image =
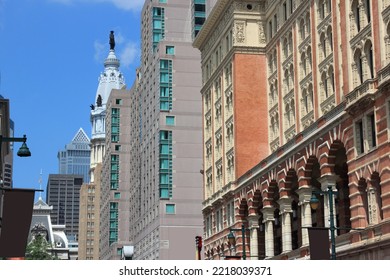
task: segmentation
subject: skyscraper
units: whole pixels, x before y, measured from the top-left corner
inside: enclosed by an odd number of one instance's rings
[[[162,1],[154,0],[145,2],[142,12],[141,66],[137,72],[137,77],[130,103],[131,107],[130,129],[133,139],[130,146],[131,165],[130,172],[130,237],[134,245],[134,259],[195,259],[195,235],[202,235],[203,229],[201,214],[202,191],[201,186],[202,153],[201,132],[202,121],[200,88],[201,80],[199,52],[192,47],[193,26],[192,22],[193,18],[192,0],[178,0]]]
[[[59,170],[59,174],[68,174],[83,175],[83,182],[89,182],[90,156],[90,140],[82,128],[80,128],[70,143],[66,145],[64,150],[58,152]]]
[[[79,207],[80,189],[83,182],[83,175],[59,174],[49,174],[47,186],[46,200],[48,205],[53,207],[51,215],[51,220],[53,225],[65,225],[65,232],[68,238],[71,239],[77,240],[79,225]]]

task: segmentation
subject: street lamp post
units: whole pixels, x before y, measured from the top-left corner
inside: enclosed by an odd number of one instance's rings
[[[332,260],[336,260],[336,253],[335,234],[336,228],[334,220],[333,201],[333,196],[338,192],[333,190],[331,185],[329,185],[326,191],[313,191],[310,201],[311,209],[316,210],[319,204],[319,200],[316,195],[317,194],[326,194],[328,195],[329,203],[329,222],[330,228],[329,226],[331,241],[331,258]]]
[[[3,161],[2,150],[3,142],[23,142],[22,146],[20,148],[17,153],[18,156],[21,157],[30,157],[31,155],[31,153],[26,143],[27,139],[26,135],[23,135],[23,137],[3,137],[1,134],[0,136],[0,176],[1,178],[0,179],[3,180]]]
[[[235,231],[241,231],[242,237],[242,242],[243,250],[242,259],[245,260],[246,260],[246,250],[245,233],[246,229],[244,224],[242,224],[241,229],[230,228],[230,234],[229,232],[228,237],[229,243],[235,245],[235,237],[233,233]]]

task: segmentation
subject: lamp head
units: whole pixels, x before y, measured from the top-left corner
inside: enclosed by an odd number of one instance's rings
[[[313,210],[316,210],[318,207],[320,202],[316,195],[313,193],[310,200],[310,205]]]
[[[30,157],[31,155],[31,153],[25,142],[23,142],[22,146],[20,148],[17,153],[18,156],[21,157]]]
[[[232,246],[235,246],[236,242],[235,237],[232,231],[231,230],[227,237],[229,242]]]

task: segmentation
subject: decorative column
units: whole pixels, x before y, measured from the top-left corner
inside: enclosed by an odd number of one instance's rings
[[[292,202],[292,198],[288,197],[283,197],[276,202],[279,204],[280,213],[282,224],[282,253],[284,253],[288,252],[292,250],[292,228],[291,224]]]
[[[258,254],[258,242],[259,216],[255,214],[248,216],[249,227],[250,231],[250,259],[253,260],[257,260],[259,259]]]
[[[270,206],[266,208],[263,208],[261,211],[263,215],[263,222],[265,225],[265,254],[266,258],[269,258],[274,256],[274,233],[273,229],[274,215],[274,207]]]
[[[329,194],[327,193],[329,185],[330,186],[331,186],[333,191],[337,191],[336,187],[336,183],[339,178],[339,176],[335,174],[327,174],[322,176],[322,177],[317,179],[317,181],[321,183],[321,189],[324,193],[324,223],[325,227],[329,227],[330,229],[330,205]],[[332,195],[332,200],[331,204],[333,205],[333,211],[334,215],[333,219],[335,219],[336,215],[335,199],[335,195]],[[337,235],[337,233],[335,230],[335,235]],[[335,226],[337,226],[336,223]]]
[[[307,186],[300,187],[296,192],[298,193],[299,197],[299,202],[298,206],[302,207],[301,208],[301,222],[302,230],[301,228],[302,236],[302,246],[309,246],[309,242],[308,231],[307,227],[311,227],[312,225],[312,219],[310,201],[312,193],[312,189],[311,186],[305,185]]]

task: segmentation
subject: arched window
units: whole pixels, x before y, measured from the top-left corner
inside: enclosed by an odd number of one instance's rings
[[[309,110],[310,112],[313,108],[313,87],[311,83],[308,88],[308,98]]]
[[[273,65],[274,63],[273,68],[273,70],[276,71],[277,69],[277,53],[276,49],[274,49],[273,54]]]
[[[334,94],[335,92],[334,74],[334,72],[333,67],[330,67],[328,71],[328,75],[330,82],[329,86],[330,86],[329,90],[330,94]]]
[[[295,123],[295,104],[294,99],[292,99],[290,105],[290,115],[291,125]]]
[[[333,41],[332,32],[332,28],[330,25],[327,30],[327,34],[329,51],[332,52],[333,52]]]
[[[293,50],[293,43],[292,34],[290,31],[288,39],[288,49],[289,55],[292,54]]]
[[[325,33],[322,33],[320,37],[320,42],[322,54],[322,58],[325,59],[327,57],[327,53],[326,38]]]
[[[292,121],[290,113],[290,105],[288,104],[286,104],[285,108],[286,128],[289,128],[291,124]]]
[[[283,42],[283,49],[284,59],[287,59],[288,57],[288,41],[286,37]]]
[[[363,82],[363,72],[362,57],[361,50],[359,49],[357,49],[354,56],[355,72],[355,84],[356,86],[362,84]]]
[[[359,5],[358,0],[354,0],[352,3],[352,4],[351,8],[354,20],[354,24],[356,28],[356,31],[359,32],[361,28],[360,21],[360,9]]]
[[[307,61],[308,59],[307,63],[308,69],[307,71],[308,73],[312,71],[312,58],[311,47],[309,46],[307,50]]]
[[[304,89],[302,93],[302,112],[303,114],[301,115],[306,115],[309,111],[309,104],[308,97],[308,93],[306,89]]]
[[[368,71],[368,79],[373,79],[374,77],[374,67],[373,50],[371,41],[367,41],[365,47],[365,54],[367,61]]]
[[[273,73],[273,54],[271,53],[268,58],[268,62],[269,70],[270,73]]]
[[[289,74],[288,69],[286,69],[284,74],[285,88],[285,94],[287,94],[288,93],[290,89],[289,78]]]
[[[304,53],[302,53],[301,58],[301,64],[302,74],[302,78],[306,77],[307,73],[307,65],[306,54]]]
[[[306,33],[305,26],[305,22],[303,18],[302,18],[300,22],[299,29],[301,42],[302,41],[305,39],[305,31]]]
[[[326,1],[324,0],[319,0],[319,7],[318,5],[319,16],[321,20],[325,18],[326,10]]]
[[[371,21],[371,5],[370,7],[371,3],[370,2],[372,1],[368,0],[364,0],[365,11],[366,13],[367,22],[370,23]]]
[[[306,33],[309,34],[311,33],[310,29],[311,27],[310,14],[309,11],[306,15],[306,21],[305,19],[306,23]]]
[[[321,77],[322,84],[323,96],[323,100],[326,100],[327,99],[329,95],[328,88],[328,82],[326,72],[323,72],[322,76]]]

